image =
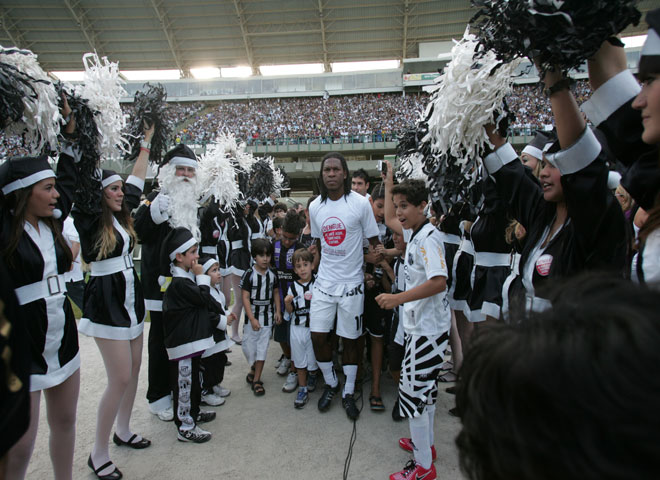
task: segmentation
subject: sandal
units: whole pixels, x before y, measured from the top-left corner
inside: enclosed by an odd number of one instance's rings
[[[385,410],[385,406],[384,405],[381,397],[379,396],[373,396],[373,395],[369,397],[370,407],[372,411],[380,412]]]
[[[101,480],[118,480],[122,479],[123,475],[119,469],[115,466],[114,470],[108,474],[102,475],[98,473],[102,471],[111,466],[115,465],[110,461],[97,468],[96,469],[94,465],[90,454],[87,462],[89,467],[93,470],[95,475]]]
[[[139,440],[135,440],[138,436],[137,434],[133,434],[127,442],[123,440],[114,432],[113,438],[113,442],[118,446],[123,446],[121,445],[127,446],[134,449],[143,449],[149,447],[152,442],[147,439],[143,438]]]
[[[247,375],[246,378],[246,382],[251,385],[253,384],[255,374],[255,370],[253,366],[250,371]]]
[[[265,394],[265,390],[263,386],[263,382],[260,380],[253,382],[252,387],[255,396],[262,396]]]
[[[458,378],[456,374],[452,371],[448,371],[438,377],[438,381],[447,383],[456,382]]]

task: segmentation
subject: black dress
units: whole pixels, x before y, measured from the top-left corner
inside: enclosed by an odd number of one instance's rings
[[[142,334],[144,326],[145,310],[144,297],[139,278],[133,266],[132,254],[134,245],[130,236],[113,216],[114,234],[117,242],[114,250],[103,259],[98,260],[98,249],[96,242],[102,228],[101,215],[102,189],[96,193],[94,205],[85,206],[77,202],[73,213],[75,225],[80,237],[82,257],[91,267],[91,274],[85,288],[83,307],[83,318],[79,321],[78,331],[89,336],[117,340],[132,340]],[[130,211],[138,206],[144,182],[137,177],[129,176],[124,187],[126,205]]]
[[[63,274],[70,268],[63,245],[55,240],[55,235],[44,222],[39,220],[39,232],[27,221],[16,249],[7,260],[8,277],[2,280],[14,289],[20,305],[18,309],[19,316],[18,320],[23,322],[27,330],[27,346],[31,356],[30,379],[30,391],[41,391],[61,384],[79,369],[80,363],[77,329],[73,312],[70,303],[67,299]],[[60,153],[57,169],[56,187],[60,195],[56,207],[63,213],[59,219],[53,219],[60,231],[72,205],[73,194],[77,178],[71,147]],[[3,208],[0,212],[0,245],[7,245],[12,232],[13,213]],[[50,294],[44,298],[33,299],[22,294],[21,287],[45,281]]]

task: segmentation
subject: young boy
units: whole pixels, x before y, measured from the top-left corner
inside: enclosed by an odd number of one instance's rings
[[[293,254],[292,262],[298,279],[292,282],[284,300],[286,311],[292,314],[290,333],[291,352],[294,365],[297,370],[297,381],[299,388],[294,404],[294,408],[303,408],[308,400],[307,372],[316,371],[318,368],[314,353],[309,326],[312,289],[314,281],[312,273],[314,261],[314,256],[308,249],[297,249]]]
[[[215,412],[205,412],[200,410],[201,393],[200,376],[200,358],[204,351],[215,344],[213,334],[220,311],[212,304],[209,287],[211,278],[203,274],[203,267],[198,264],[197,243],[189,230],[180,227],[171,231],[165,238],[161,254],[163,275],[171,274],[172,280],[163,297],[163,320],[164,342],[170,363],[169,375],[173,398],[174,420],[178,430],[178,441],[201,443],[210,440],[212,434],[199,428],[196,424],[210,421],[215,418]],[[211,320],[211,314],[215,315],[215,325]]]
[[[266,394],[261,377],[267,353],[273,323],[280,324],[282,320],[280,302],[275,300],[279,295],[277,276],[270,268],[273,246],[268,239],[254,239],[252,243],[251,254],[254,260],[253,266],[246,270],[241,280],[240,285],[246,318],[250,321],[245,326],[242,348],[251,369],[246,379],[252,386],[253,392],[257,397]]]
[[[447,273],[441,234],[426,218],[424,211],[427,204],[428,192],[422,180],[407,180],[394,188],[391,166],[389,164],[386,177],[385,214],[387,226],[394,232],[402,234],[407,244],[403,265],[406,285],[404,292],[395,294],[381,294],[376,298],[382,308],[393,309],[403,304],[402,321],[406,336],[404,357],[399,385],[400,414],[409,419],[411,438],[401,438],[398,443],[403,449],[414,452],[414,458],[401,471],[391,475],[390,480],[410,480],[418,478],[432,480],[438,478],[432,461],[436,451],[433,447],[433,423],[437,393],[437,378],[443,362],[443,353],[447,345],[451,320],[451,316],[445,290]]]
[[[232,313],[226,315],[225,297],[218,287],[222,279],[218,261],[214,257],[204,256],[199,259],[204,274],[210,276],[210,292],[215,308],[221,311],[219,315],[211,313],[211,322],[216,321],[217,325],[213,333],[215,345],[206,350],[202,356],[200,366],[202,381],[202,404],[213,406],[219,406],[225,404],[225,397],[229,396],[230,390],[221,386],[227,361],[227,356],[225,352],[231,344],[226,334],[227,326],[231,325],[237,317]]]

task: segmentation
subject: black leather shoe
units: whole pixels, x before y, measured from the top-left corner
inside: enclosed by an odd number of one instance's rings
[[[354,421],[358,419],[360,412],[356,405],[355,400],[353,394],[347,394],[342,400],[342,405],[346,412],[348,418]]]
[[[328,385],[325,385],[324,390],[318,402],[318,408],[321,412],[325,412],[330,408],[333,397],[334,398],[335,394],[339,393],[341,384],[338,382],[337,386],[333,388]]]
[[[110,461],[101,466],[97,468],[94,467],[90,454],[88,461],[88,465],[94,472],[97,477],[101,480],[119,480],[123,478],[123,475],[120,470],[116,467],[114,469],[111,473],[105,475],[101,475],[98,473],[111,466],[114,466],[112,462]]]
[[[400,414],[399,405],[399,400],[397,399],[392,410],[392,419],[396,422],[403,420],[403,418]]]
[[[137,438],[137,434],[133,434],[128,441],[124,441],[114,432],[113,438],[113,442],[118,446],[127,446],[134,449],[143,449],[148,447],[151,445],[151,441],[147,439],[143,438],[137,441],[133,441]]]

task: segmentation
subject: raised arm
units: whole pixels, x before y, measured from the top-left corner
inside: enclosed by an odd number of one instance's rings
[[[385,160],[384,161],[387,166],[387,170],[383,177],[383,182],[385,186],[385,195],[384,202],[385,200],[384,211],[385,223],[388,228],[399,235],[403,235],[403,229],[401,224],[397,219],[392,197],[392,190],[394,185],[393,176],[393,168],[389,161]]]

